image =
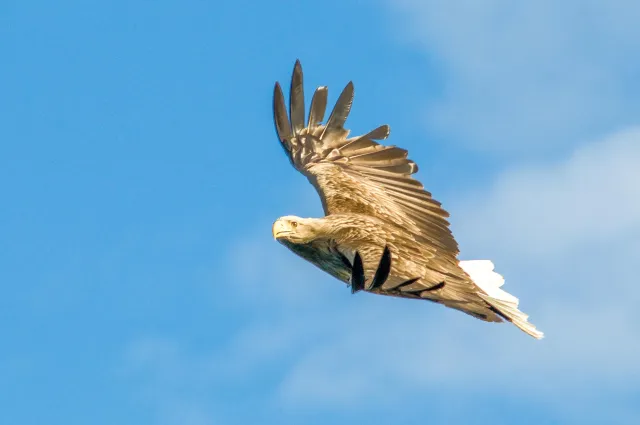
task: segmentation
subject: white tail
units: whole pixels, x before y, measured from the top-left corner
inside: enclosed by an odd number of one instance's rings
[[[534,325],[527,321],[529,316],[518,309],[519,299],[500,288],[504,283],[504,277],[494,271],[494,264],[489,260],[474,260],[472,261],[460,261],[458,265],[470,276],[473,281],[484,293],[480,292],[477,294],[514,324],[522,330],[535,338],[540,339],[544,336],[543,332],[537,330]]]

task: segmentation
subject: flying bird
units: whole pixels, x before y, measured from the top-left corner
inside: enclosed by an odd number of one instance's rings
[[[321,218],[302,218],[290,215],[277,218],[272,228],[274,238],[293,252],[351,287],[352,292],[364,291],[383,295],[427,300],[461,311],[479,319],[490,322],[508,321],[536,339],[544,337],[518,308],[519,299],[501,289],[504,279],[489,260],[460,261],[458,245],[449,229],[448,214],[413,175],[418,169],[416,163],[408,158],[408,152],[398,147],[379,143],[390,135],[389,125],[382,125],[363,135],[352,137],[344,126],[351,109],[354,96],[354,84],[349,82],[339,96],[327,120],[323,125],[329,90],[324,86],[317,88],[313,95],[307,117],[303,87],[303,74],[300,62],[296,60],[290,87],[288,112],[281,86],[276,81],[273,99],[273,108],[276,133],[292,165],[308,179],[320,196],[325,215]],[[365,282],[364,276],[374,276],[370,283]]]

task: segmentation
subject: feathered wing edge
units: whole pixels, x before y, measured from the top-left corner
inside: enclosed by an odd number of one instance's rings
[[[327,105],[328,90],[326,86],[318,87],[313,95],[307,120],[305,126],[305,111],[302,68],[299,59],[294,66],[291,82],[288,112],[282,88],[278,82],[275,83],[273,100],[274,122],[277,135],[298,170],[308,162],[325,158],[334,149],[338,148],[336,155],[345,158],[349,158],[353,164],[362,164],[383,170],[388,167],[390,172],[399,165],[412,164],[402,170],[408,175],[418,170],[414,162],[407,159],[407,151],[391,146],[382,146],[372,141],[386,139],[390,132],[389,125],[383,125],[363,135],[348,139],[348,131],[343,127],[350,112],[354,97],[354,86],[351,81],[345,86],[331,112],[326,124],[322,125]],[[313,136],[308,139],[303,136]],[[334,154],[333,160],[337,159]]]
[[[386,146],[375,142],[387,138],[390,133],[389,125],[382,125],[363,135],[347,138],[349,132],[344,126],[352,105],[354,96],[354,86],[350,81],[340,95],[326,123],[321,125],[327,104],[328,89],[324,86],[318,88],[312,97],[306,128],[304,124],[305,109],[303,90],[303,74],[300,62],[296,60],[291,81],[288,112],[280,83],[275,84],[273,100],[274,121],[277,135],[293,166],[309,178],[324,199],[328,199],[325,210],[326,214],[367,210],[372,204],[359,204],[356,196],[349,196],[349,202],[331,202],[331,194],[316,178],[321,169],[312,167],[321,162],[341,166],[341,170],[357,179],[360,185],[385,194],[384,202],[377,202],[376,206],[379,217],[402,226],[425,238],[435,247],[451,257],[452,264],[459,249],[451,233],[447,219],[449,215],[413,175],[419,168],[408,156],[408,151],[392,145]]]

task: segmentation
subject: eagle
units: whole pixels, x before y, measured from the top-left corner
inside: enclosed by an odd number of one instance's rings
[[[426,300],[455,309],[487,322],[510,322],[534,338],[541,339],[543,335],[518,308],[519,299],[501,289],[505,279],[494,270],[494,264],[488,260],[462,261],[458,259],[459,249],[449,227],[449,215],[413,175],[419,170],[417,164],[408,157],[408,151],[393,145],[380,144],[390,135],[389,125],[382,125],[363,135],[349,137],[350,130],[343,128],[353,104],[354,86],[350,81],[339,96],[327,120],[323,123],[327,106],[328,88],[323,86],[316,88],[306,116],[302,67],[298,59],[294,66],[290,87],[288,112],[281,86],[276,81],[273,98],[273,110],[275,127],[278,138],[293,167],[305,176],[318,192],[325,215],[321,218],[303,218],[291,215],[278,218],[272,226],[273,237],[288,249],[351,287],[352,293],[362,291],[389,296]],[[374,276],[368,283],[364,276]]]

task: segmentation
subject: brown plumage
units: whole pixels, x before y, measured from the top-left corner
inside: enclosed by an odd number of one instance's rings
[[[388,138],[389,126],[383,125],[364,135],[349,138],[344,125],[353,103],[354,87],[351,82],[345,87],[325,124],[321,124],[327,103],[327,87],[319,87],[313,96],[306,125],[302,70],[298,60],[294,68],[290,91],[288,115],[281,86],[276,82],[273,101],[274,118],[277,135],[293,166],[306,176],[319,193],[326,216],[318,219],[304,219],[293,216],[282,217],[275,222],[273,228],[274,237],[292,251],[344,282],[351,283],[357,252],[365,276],[374,276],[386,246],[391,254],[391,265],[388,277],[380,286],[360,288],[378,294],[430,300],[459,310],[486,321],[499,322],[506,318],[537,339],[543,336],[527,320],[527,316],[517,309],[518,299],[498,288],[504,283],[502,277],[493,271],[493,264],[489,261],[458,261],[458,246],[449,228],[448,214],[412,175],[419,169],[403,148],[381,145],[376,141]]]

